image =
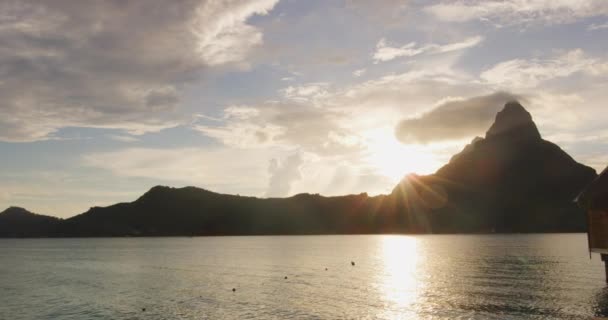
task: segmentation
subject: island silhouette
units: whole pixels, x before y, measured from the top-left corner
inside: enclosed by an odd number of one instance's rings
[[[432,175],[408,175],[387,195],[370,196],[366,194],[327,197],[316,194],[300,194],[285,198],[260,198],[217,193],[196,187],[174,188],[163,186],[154,187],[133,202],[116,204],[106,207],[94,207],[86,212],[67,219],[61,219],[31,213],[22,208],[11,207],[0,214],[0,237],[94,237],[141,236],[275,235],[318,234],[431,233],[515,233],[552,232],[582,232],[586,229],[584,212],[573,202],[578,193],[598,175],[595,170],[577,162],[557,145],[543,139],[529,112],[519,102],[513,101],[506,104],[484,137],[477,137],[459,153]]]

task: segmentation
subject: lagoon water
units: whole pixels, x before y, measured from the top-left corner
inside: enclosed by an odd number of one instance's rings
[[[589,260],[585,234],[551,234],[547,235],[450,235],[400,236],[392,235],[151,238],[77,239],[0,239],[0,319],[480,319],[577,319],[608,315],[608,290],[605,284],[603,265],[597,256]]]

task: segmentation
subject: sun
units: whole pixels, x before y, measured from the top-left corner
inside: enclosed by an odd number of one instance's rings
[[[422,145],[416,145],[412,144],[408,145],[402,143],[397,140],[391,128],[380,128],[367,131],[363,134],[369,153],[367,160],[369,164],[376,168],[379,173],[393,179],[397,180],[401,179],[404,175],[411,173],[422,174],[429,174],[434,172],[440,165],[431,147]]]

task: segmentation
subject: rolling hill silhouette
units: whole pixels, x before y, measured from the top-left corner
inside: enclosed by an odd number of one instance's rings
[[[484,138],[476,138],[434,174],[424,176],[410,175],[403,179],[390,194],[371,197],[365,194],[330,197],[308,194],[301,194],[286,198],[271,198],[267,199],[221,194],[194,187],[174,188],[159,186],[153,188],[133,202],[93,208],[82,214],[63,220],[21,212],[18,219],[11,218],[15,214],[0,213],[0,237],[31,236],[73,237],[108,236],[177,236],[210,235],[307,234],[400,233],[473,233],[496,232],[579,232],[585,230],[584,213],[572,202],[580,190],[597,176],[595,170],[578,163],[556,145],[543,140],[530,114],[517,102],[508,102],[498,116]]]
[[[61,220],[57,218],[48,216],[40,215],[30,212],[23,208],[17,207],[10,207],[0,213],[0,236],[5,237],[42,237],[49,236],[53,230],[58,227],[58,224]]]

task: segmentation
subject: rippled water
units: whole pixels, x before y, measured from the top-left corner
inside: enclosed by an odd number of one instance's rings
[[[459,319],[577,319],[608,314],[608,292],[604,281],[603,266],[598,257],[589,258],[584,234],[557,235],[461,235],[431,236],[280,236],[240,237],[0,240],[0,319]]]

